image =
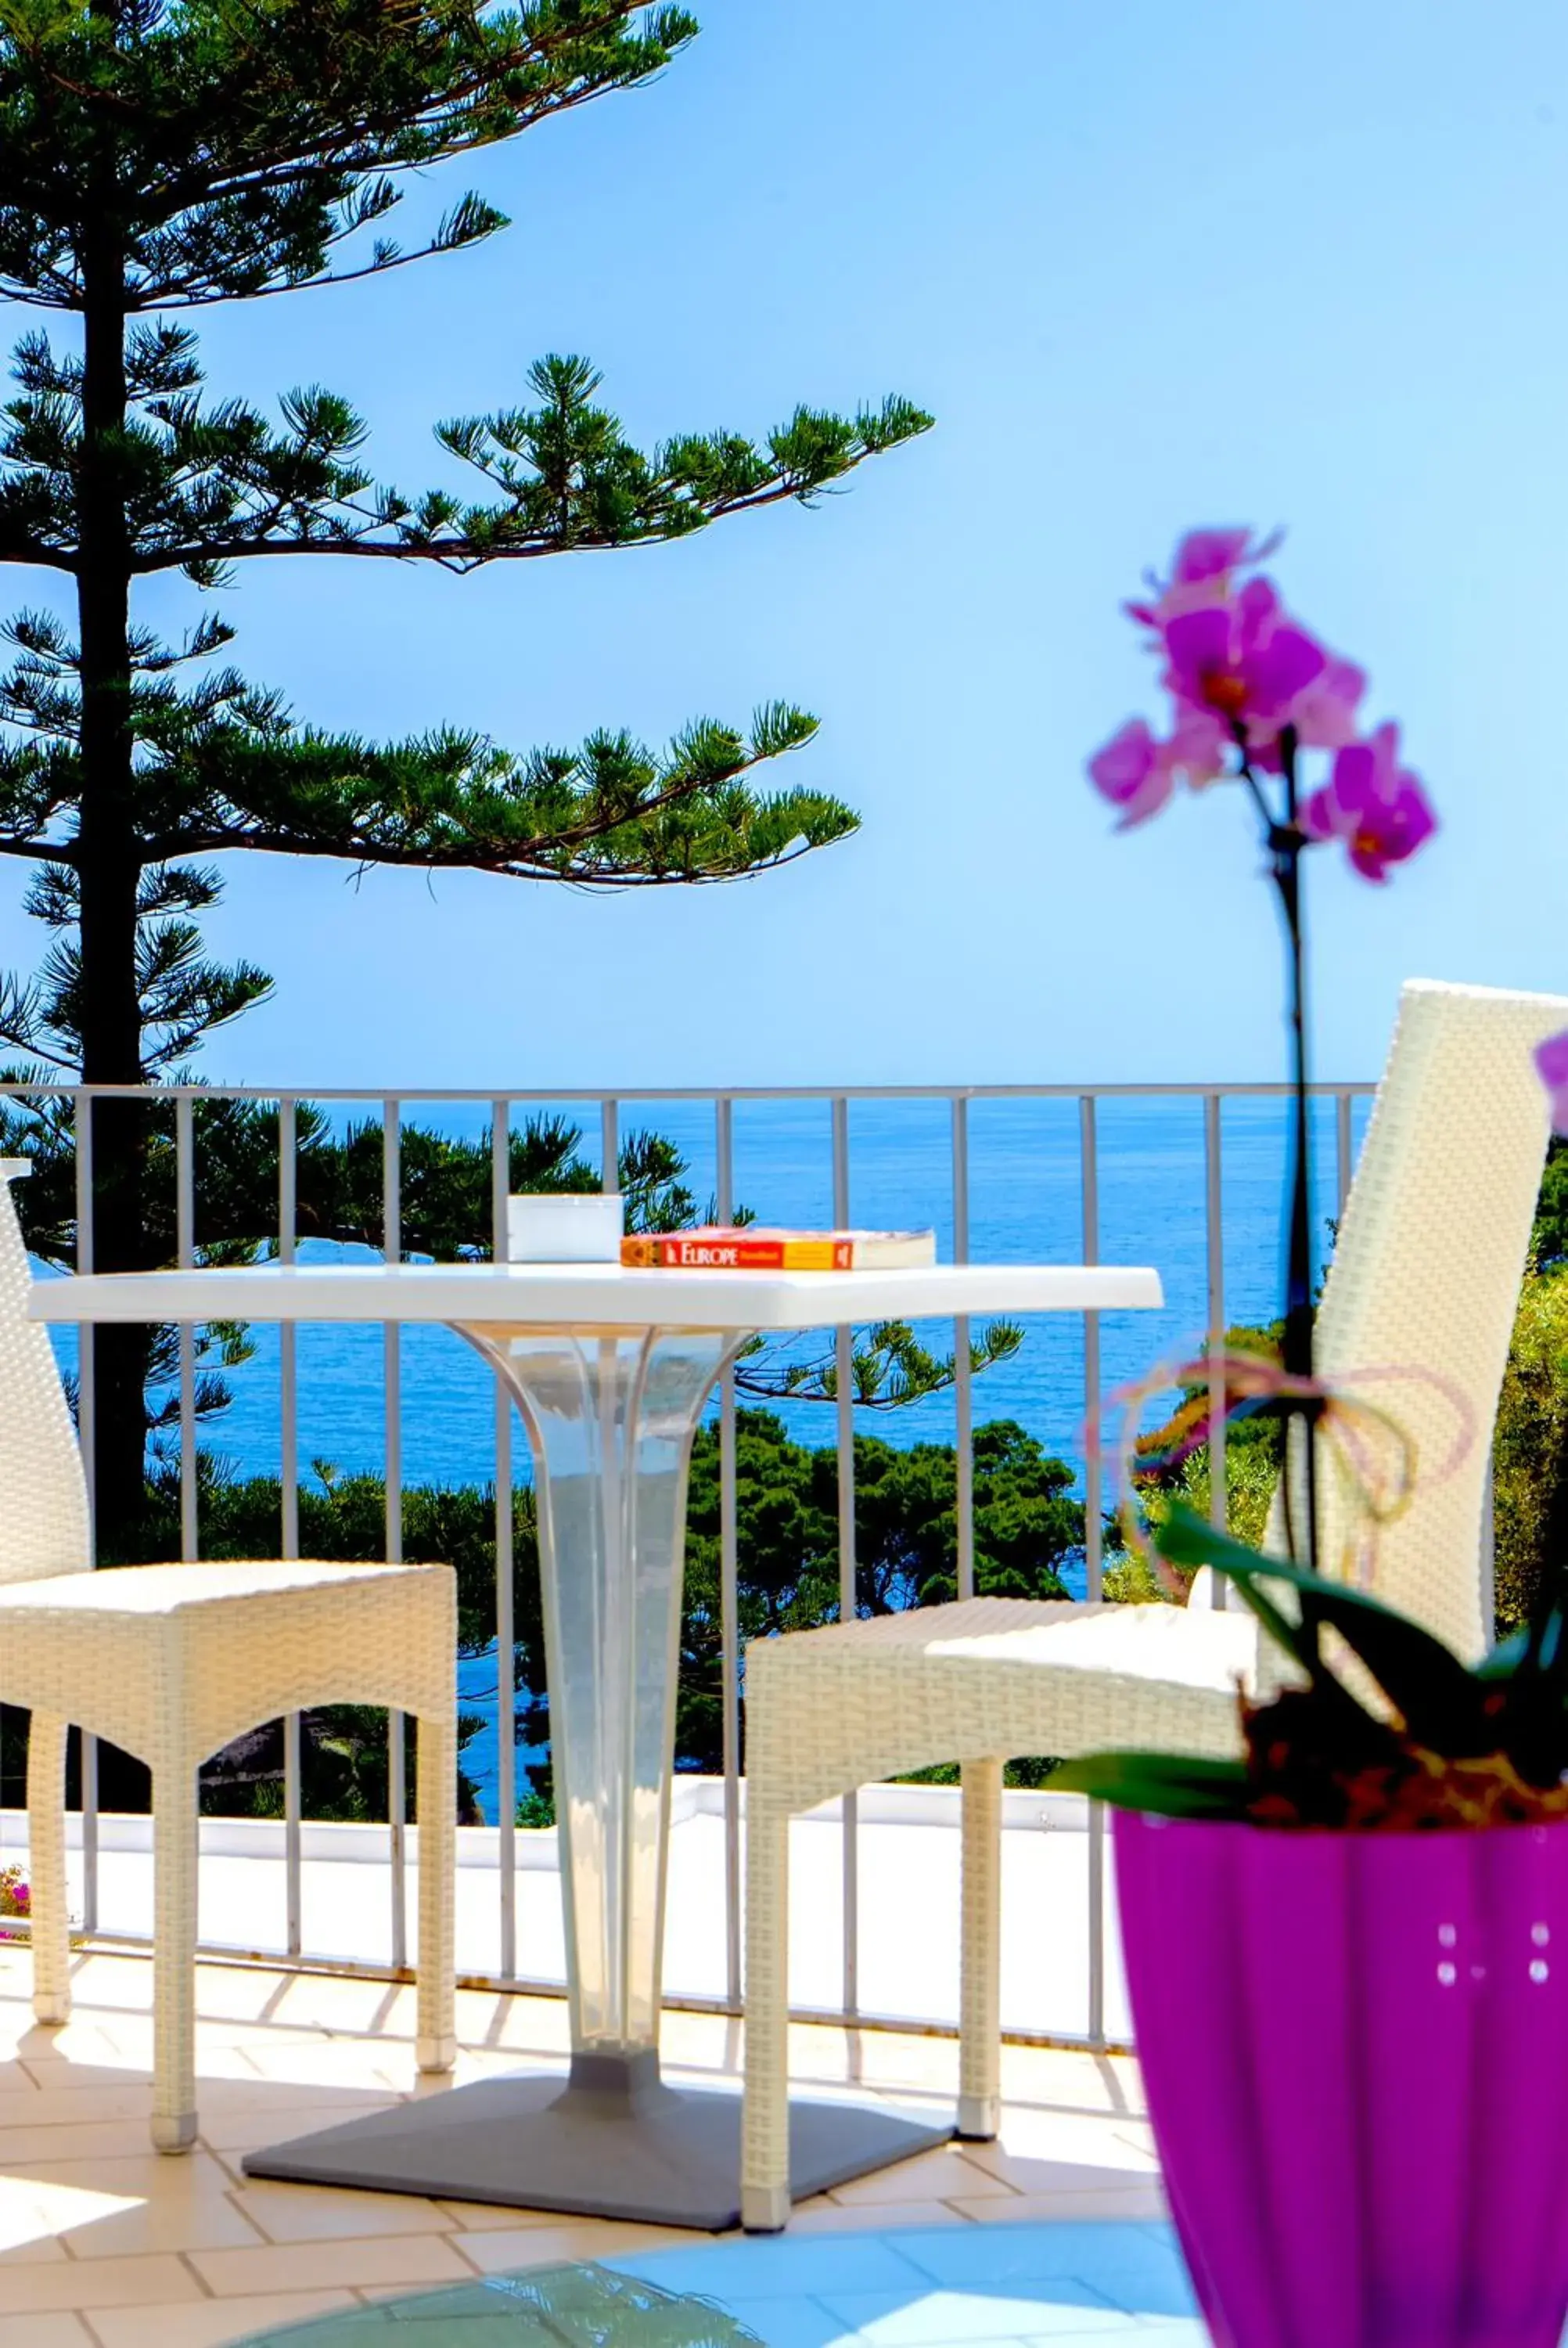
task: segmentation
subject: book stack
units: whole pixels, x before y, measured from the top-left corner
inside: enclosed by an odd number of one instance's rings
[[[621,1241],[620,1262],[630,1268],[767,1271],[852,1272],[929,1265],[937,1260],[934,1231],[888,1231],[845,1230],[817,1231],[774,1229],[753,1226],[705,1226],[672,1233],[630,1236]]]

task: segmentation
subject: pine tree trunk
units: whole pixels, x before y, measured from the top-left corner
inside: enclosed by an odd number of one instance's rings
[[[82,1076],[87,1084],[138,1085],[143,1077],[137,962],[137,911],[140,860],[135,815],[128,632],[131,569],[123,437],[127,411],[123,267],[113,218],[102,205],[84,260],[84,380],[77,583],[81,670],[81,797],[79,842]],[[95,1504],[101,1555],[126,1556],[144,1511],[145,1393],[151,1333],[105,1325],[96,1334],[92,1387]],[[97,1271],[140,1270],[150,1262],[145,1213],[149,1111],[138,1103],[99,1102],[93,1115],[93,1263]]]

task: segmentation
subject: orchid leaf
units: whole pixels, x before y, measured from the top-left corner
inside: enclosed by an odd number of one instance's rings
[[[1263,1557],[1209,1527],[1178,1503],[1158,1539],[1163,1554],[1172,1558],[1171,1534],[1175,1536],[1175,1562],[1205,1562],[1235,1581],[1255,1608],[1252,1584],[1256,1577],[1286,1582],[1309,1598],[1319,1620],[1329,1622],[1371,1672],[1417,1741],[1454,1756],[1496,1747],[1496,1720],[1487,1711],[1485,1688],[1447,1646],[1419,1624],[1368,1594],[1284,1560]],[[1301,1635],[1291,1626],[1288,1651],[1304,1661]]]
[[[1512,1681],[1531,1660],[1532,1634],[1532,1628],[1526,1624],[1492,1647],[1474,1668],[1474,1677],[1487,1683]]]
[[[1149,1752],[1113,1750],[1063,1762],[1050,1774],[1049,1790],[1078,1792],[1136,1812],[1186,1818],[1238,1819],[1245,1816],[1250,1784],[1245,1763]]]
[[[1268,1561],[1203,1519],[1183,1502],[1176,1501],[1153,1536],[1154,1548],[1171,1563],[1195,1568],[1207,1565],[1235,1580],[1240,1594],[1279,1645],[1317,1681],[1327,1676],[1301,1627],[1288,1620],[1255,1585],[1255,1577]]]

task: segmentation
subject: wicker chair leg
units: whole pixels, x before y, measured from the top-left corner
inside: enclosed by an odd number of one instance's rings
[[[418,1722],[417,1782],[419,1849],[416,2059],[421,2073],[446,2073],[456,2061],[455,2002],[456,1731],[454,1715],[421,1715]]]
[[[748,2232],[778,2232],[786,2225],[790,2209],[788,2118],[788,1813],[767,1810],[755,1799],[755,1778],[748,1787],[744,2062],[742,2172],[742,2223]]]
[[[964,2139],[994,2139],[999,2127],[1000,1954],[1000,1840],[1003,1765],[999,1759],[966,1763],[961,1769],[962,1851],[960,2035],[958,2134]]]
[[[195,1952],[197,1933],[198,1848],[198,1778],[194,1762],[177,1753],[168,1766],[154,1769],[154,2088],[151,2138],[159,2152],[179,2155],[190,2149],[197,2134],[195,2076]]]
[[[69,1934],[66,1855],[65,1774],[67,1725],[61,1717],[35,1711],[31,1715],[27,1779],[30,1937],[33,1955],[35,2017],[45,2027],[66,2024],[70,2013]]]

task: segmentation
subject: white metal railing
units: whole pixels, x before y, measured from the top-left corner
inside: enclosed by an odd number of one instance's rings
[[[1101,1257],[1101,1105],[1116,1101],[1190,1100],[1202,1108],[1206,1321],[1215,1373],[1226,1320],[1223,1151],[1225,1103],[1287,1099],[1285,1085],[919,1086],[506,1090],[276,1088],[220,1085],[139,1087],[0,1086],[0,1099],[71,1102],[76,1129],[77,1270],[91,1271],[92,1102],[128,1097],[175,1107],[176,1262],[196,1262],[196,1104],[233,1099],[276,1106],[279,1158],[276,1243],[282,1262],[294,1262],[298,1244],[298,1112],[302,1101],[381,1115],[384,1252],[395,1261],[401,1250],[401,1128],[405,1107],[479,1109],[489,1118],[492,1246],[505,1254],[511,1127],[518,1112],[563,1107],[598,1114],[603,1183],[616,1183],[621,1108],[705,1103],[711,1108],[717,1213],[734,1212],[734,1111],[742,1103],[816,1102],[829,1108],[833,1215],[847,1223],[854,1194],[850,1110],[853,1103],[946,1103],[949,1123],[952,1256],[966,1261],[970,1242],[970,1107],[980,1100],[1075,1103],[1081,1261]],[[739,1570],[736,1512],[736,1383],[729,1371],[719,1385],[725,1990],[722,1999],[670,2001],[742,2011]],[[559,1993],[559,1983],[524,1978],[518,1961],[512,1494],[514,1460],[510,1408],[498,1389],[495,1405],[497,1739],[500,1988]],[[1020,2035],[1069,2044],[1105,2044],[1104,1828],[1096,1806],[1088,1834],[1088,2034],[1052,2027],[1050,2016]],[[967,1320],[955,1323],[957,1582],[960,1599],[974,1592],[973,1395]],[[835,1334],[840,1606],[856,1606],[854,1407],[849,1373],[851,1330]],[[407,1968],[405,1722],[396,1715],[388,1723],[392,1972]],[[301,1746],[298,1718],[284,1724],[285,1947],[289,1960],[309,1965],[302,1931]],[[282,1548],[285,1558],[299,1555],[298,1360],[295,1328],[280,1330]],[[857,1823],[854,1797],[845,1803],[842,2001],[825,2019],[908,2028],[910,2023],[863,2011],[858,1995]],[[181,1554],[194,1559],[199,1544],[195,1335],[186,1327],[179,1338]],[[384,1342],[386,1555],[401,1555],[403,1477],[398,1330],[389,1325]],[[99,1930],[97,1768],[94,1740],[83,1739],[81,1834],[86,1931]],[[1334,1104],[1333,1197],[1342,1210],[1353,1165],[1353,1104],[1375,1089],[1367,1082],[1314,1086],[1316,1097]],[[1102,1465],[1092,1444],[1082,1463],[1087,1596],[1102,1591]],[[1093,1418],[1103,1393],[1100,1315],[1083,1313],[1082,1416]],[[92,1327],[79,1329],[81,1436],[92,1460]],[[1216,1521],[1225,1521],[1224,1427],[1210,1478]]]

